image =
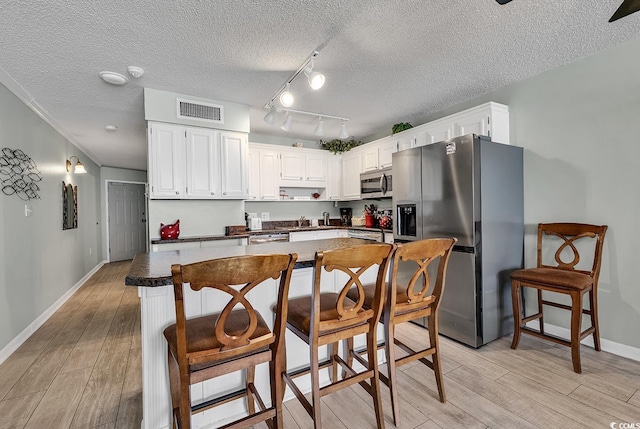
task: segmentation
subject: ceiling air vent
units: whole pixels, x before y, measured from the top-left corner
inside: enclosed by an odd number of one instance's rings
[[[177,117],[180,118],[191,119],[203,121],[220,124],[224,124],[223,106],[209,103],[197,102],[181,99],[177,99]]]

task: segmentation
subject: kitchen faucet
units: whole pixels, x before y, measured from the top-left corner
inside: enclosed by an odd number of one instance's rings
[[[301,216],[298,220],[298,227],[302,227],[305,220],[306,220],[305,216]]]

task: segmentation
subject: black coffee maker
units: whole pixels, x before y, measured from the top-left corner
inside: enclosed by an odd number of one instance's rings
[[[340,208],[341,225],[344,226],[351,226],[352,213],[352,209],[350,208]]]

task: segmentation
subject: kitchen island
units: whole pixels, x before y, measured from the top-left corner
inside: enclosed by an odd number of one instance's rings
[[[141,333],[143,385],[143,414],[142,429],[163,429],[172,427],[172,421],[167,366],[167,346],[162,332],[169,325],[175,322],[174,296],[171,275],[171,264],[187,264],[212,259],[256,254],[297,253],[298,257],[291,280],[289,297],[294,297],[311,294],[313,274],[313,260],[317,251],[371,244],[371,241],[349,238],[294,242],[277,242],[254,245],[155,252],[136,255],[125,281],[126,285],[138,287],[141,309]],[[212,396],[235,390],[244,384],[244,376],[240,373],[234,373],[192,386],[192,401],[197,402]],[[224,303],[216,291],[196,292],[186,289],[185,294],[187,318],[222,310]],[[212,424],[220,425],[246,412],[246,404],[242,401],[235,401],[195,415],[192,420],[196,428]],[[250,292],[249,298],[268,323],[273,323],[273,318],[269,317],[270,309],[276,300],[278,280],[269,279],[273,287],[265,285]],[[290,369],[308,365],[308,346],[291,333],[287,331],[287,364]],[[343,284],[347,276],[343,273],[332,272],[323,274],[321,291],[334,291]],[[267,364],[256,367],[256,385],[263,398],[268,398],[269,378]],[[377,268],[373,267],[364,274],[367,281],[375,281]],[[285,399],[293,397],[288,390]],[[299,386],[310,390],[303,382]]]

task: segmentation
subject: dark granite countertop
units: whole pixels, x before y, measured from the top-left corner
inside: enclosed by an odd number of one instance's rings
[[[196,242],[222,240],[237,239],[247,238],[252,235],[257,235],[283,233],[324,230],[343,229],[347,229],[373,231],[381,231],[387,233],[392,233],[392,230],[377,228],[369,228],[362,226],[345,226],[331,225],[329,226],[322,226],[314,227],[310,226],[296,227],[280,227],[268,229],[249,231],[245,234],[233,235],[215,235],[201,236],[185,237],[174,239],[164,240],[157,238],[151,240],[151,244],[160,244],[179,243]]]
[[[185,264],[218,258],[256,254],[268,254],[279,253],[284,254],[297,253],[298,257],[295,268],[304,268],[312,266],[315,254],[319,250],[328,250],[354,246],[371,244],[371,241],[349,238],[330,239],[294,242],[275,242],[243,246],[234,246],[219,248],[193,249],[185,250],[163,251],[139,254],[135,256],[125,281],[125,285],[150,287],[172,285],[171,270],[171,264]]]

